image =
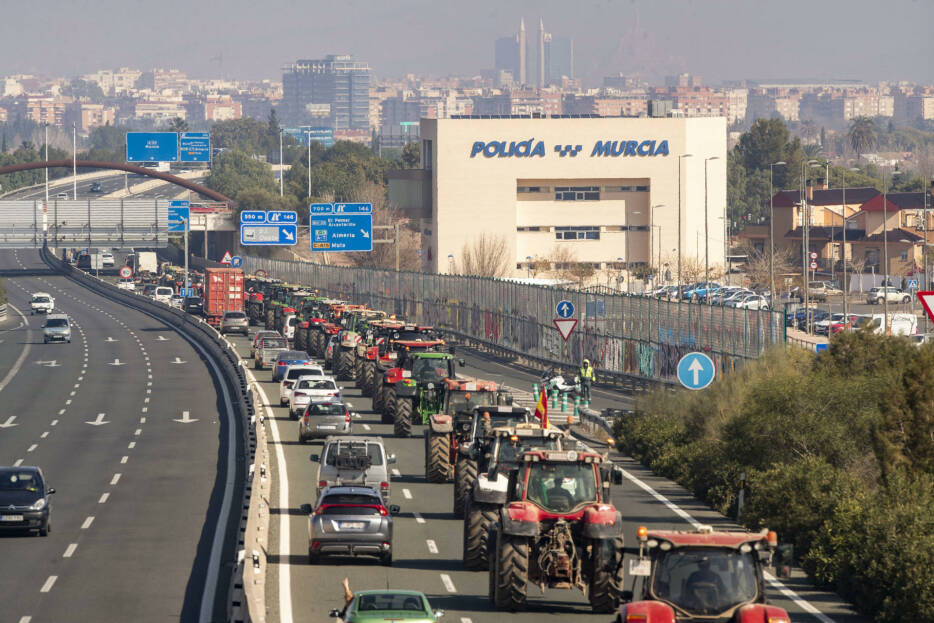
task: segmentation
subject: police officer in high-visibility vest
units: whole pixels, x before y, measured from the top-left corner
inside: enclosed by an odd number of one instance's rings
[[[594,369],[591,365],[589,359],[584,359],[583,364],[580,368],[579,374],[581,383],[582,399],[588,402],[591,400],[591,388],[595,375]]]

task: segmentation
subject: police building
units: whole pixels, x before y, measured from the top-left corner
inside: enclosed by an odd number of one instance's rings
[[[529,262],[556,257],[592,264],[597,269],[612,271],[633,267],[670,264],[673,280],[679,247],[683,261],[703,264],[706,250],[709,265],[723,267],[725,253],[726,171],[726,119],[721,117],[697,118],[465,118],[420,120],[422,170],[394,172],[390,182],[390,198],[419,220],[425,238],[421,256],[426,270],[445,273],[460,265],[462,252],[476,244],[481,235],[507,242],[512,277],[526,277]]]

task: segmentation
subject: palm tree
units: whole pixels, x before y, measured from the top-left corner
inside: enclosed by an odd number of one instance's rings
[[[802,133],[805,139],[805,143],[811,144],[817,132],[816,123],[812,120],[806,120],[802,122]]]
[[[857,161],[863,152],[875,146],[876,142],[876,129],[874,121],[870,117],[861,116],[853,119],[848,134],[848,139],[853,150],[857,152]]]
[[[186,132],[189,130],[189,126],[185,120],[179,117],[174,117],[169,123],[167,127],[168,131],[177,133]]]

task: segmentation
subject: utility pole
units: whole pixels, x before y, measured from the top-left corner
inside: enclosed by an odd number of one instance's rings
[[[681,154],[678,158],[678,194],[677,243],[678,252],[677,265],[677,283],[678,301],[680,302],[682,298],[682,242],[682,214],[681,191],[682,182],[681,166],[682,159],[692,157],[692,154]]]
[[[772,308],[775,308],[776,302],[775,276],[774,273],[774,255],[775,251],[774,232],[774,201],[773,180],[774,166],[784,166],[786,163],[782,161],[769,164],[770,174],[770,251],[769,261],[770,283],[770,301]]]
[[[279,167],[280,197],[284,197],[284,188],[283,163],[283,148],[282,135],[282,131],[280,128],[279,135]]]
[[[72,198],[77,201],[77,191],[76,168],[76,124],[73,123],[73,196]]]
[[[709,303],[710,299],[709,262],[709,231],[708,208],[708,186],[707,165],[708,161],[714,160],[718,160],[719,156],[713,156],[704,159],[705,200],[704,202],[705,230],[705,287],[706,297]]]

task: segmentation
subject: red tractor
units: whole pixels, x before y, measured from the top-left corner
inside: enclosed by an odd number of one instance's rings
[[[634,578],[633,591],[625,591],[623,598],[629,602],[620,607],[616,623],[662,623],[716,621],[728,621],[734,623],[789,623],[789,616],[784,609],[766,604],[763,567],[769,565],[777,542],[776,533],[767,531],[751,532],[742,530],[716,531],[710,526],[702,526],[696,531],[648,531],[644,525],[638,528],[639,546],[639,561],[630,563],[630,573]],[[631,601],[635,592],[638,600]]]
[[[617,610],[622,594],[622,564],[624,556],[621,515],[609,501],[610,481],[620,482],[622,473],[610,467],[603,456],[594,452],[551,450],[533,450],[522,454],[519,468],[510,474],[507,489],[507,500],[487,538],[489,557],[489,599],[496,609],[514,611],[525,607],[528,583],[544,588],[578,588],[586,594],[595,613],[608,613]]]

